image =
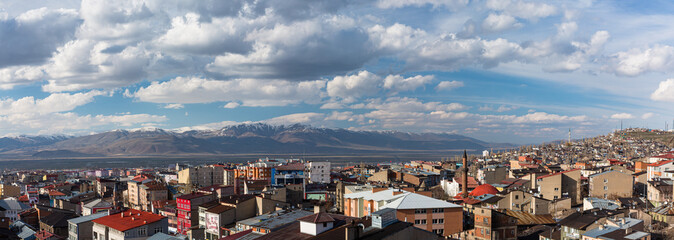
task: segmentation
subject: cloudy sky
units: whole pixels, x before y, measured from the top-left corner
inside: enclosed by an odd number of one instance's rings
[[[265,122],[275,124],[301,123],[321,127],[419,132],[444,132],[462,134],[493,142],[532,143],[566,138],[569,127],[576,138],[608,133],[621,125],[662,128],[674,118],[674,28],[673,4],[669,1],[605,1],[451,0],[206,0],[202,1],[164,0],[129,1],[2,0],[0,6],[0,136],[59,134],[77,135],[122,128],[158,127],[168,129],[207,129],[245,122]]]

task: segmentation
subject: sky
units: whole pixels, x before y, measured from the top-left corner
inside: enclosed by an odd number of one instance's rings
[[[0,136],[39,135],[81,135],[112,130],[154,127],[179,131],[195,129],[216,129],[235,124],[259,122],[282,125],[299,123],[313,126],[357,130],[387,130],[462,134],[487,141],[528,144],[567,138],[570,129],[574,139],[606,134],[620,127],[672,128],[674,104],[674,3],[667,1],[642,1],[414,0],[198,0],[135,0],[131,1],[67,0],[2,0],[0,4]]]

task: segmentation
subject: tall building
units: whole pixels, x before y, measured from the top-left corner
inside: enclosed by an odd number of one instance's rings
[[[182,170],[178,172],[178,182],[181,184],[185,184],[194,186],[198,187],[202,187],[214,185],[220,185],[224,183],[225,175],[225,170],[224,166],[220,165],[212,165],[208,166],[204,166],[188,168]]]
[[[309,162],[308,165],[308,177],[310,182],[319,183],[330,183],[331,181],[330,179],[331,163],[326,161],[327,162]]]
[[[517,218],[506,214],[506,213],[491,209],[483,208],[475,208],[473,211],[475,217],[474,220],[475,226],[474,231],[475,239],[486,240],[492,239],[517,240]]]
[[[178,219],[177,232],[180,234],[186,235],[188,230],[193,226],[198,226],[199,222],[198,209],[201,204],[212,201],[216,198],[213,194],[195,193],[192,194],[184,195],[177,198],[176,202],[177,206],[177,221]]]

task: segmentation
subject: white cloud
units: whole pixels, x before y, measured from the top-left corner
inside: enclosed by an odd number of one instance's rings
[[[245,32],[249,27],[248,21],[243,21],[237,18],[228,17],[224,18],[214,18],[209,22],[202,21],[201,16],[196,13],[189,13],[182,16],[174,17],[171,22],[171,28],[162,36],[157,41],[162,48],[174,51],[185,53],[213,55],[229,52],[241,53],[247,51],[250,47],[250,43],[244,40],[245,36]]]
[[[628,76],[636,76],[648,72],[670,72],[670,70],[674,68],[674,47],[666,45],[656,45],[651,48],[645,49],[640,49],[634,48],[627,51],[615,53],[611,58],[612,65],[604,68],[616,73],[617,75]]]
[[[19,131],[25,134],[46,134],[67,133],[71,134],[80,131],[98,129],[102,127],[105,129],[112,127],[128,127],[140,125],[140,124],[164,122],[168,120],[165,116],[142,114],[104,115],[80,115],[71,112],[61,113],[52,112],[44,114],[36,113],[13,114],[4,116],[0,115],[0,132]]]
[[[0,68],[9,66],[26,65],[34,65],[43,63],[50,57],[56,48],[74,37],[75,32],[80,23],[78,16],[77,11],[70,9],[54,9],[40,8],[27,11],[12,19],[4,19],[0,18],[0,41]]]
[[[380,89],[382,80],[381,77],[367,71],[360,71],[359,74],[346,76],[337,76],[335,77],[327,83],[327,94],[332,97],[337,97],[351,101],[353,101],[357,98],[373,95],[378,93]]]
[[[105,92],[97,91],[92,91],[84,93],[76,93],[72,94],[64,93],[54,93],[43,99],[36,99],[31,96],[21,98],[16,100],[11,98],[0,100],[0,116],[16,114],[41,114],[63,112],[72,110],[78,107],[89,103],[93,101],[95,96],[105,95]]]
[[[223,108],[230,109],[236,108],[240,106],[240,103],[236,102],[229,102],[223,106]]]
[[[499,106],[496,110],[498,112],[504,112],[514,110],[520,108],[516,106],[510,106],[503,105]]]
[[[535,21],[540,18],[544,18],[553,15],[557,13],[557,8],[554,6],[545,3],[529,2],[521,0],[488,0],[486,3],[486,7],[493,10],[501,11],[515,17],[526,19],[531,21]]]
[[[452,90],[456,88],[463,87],[464,85],[464,83],[460,81],[442,81],[436,86],[436,90],[441,91],[447,91]]]
[[[321,91],[325,86],[325,81],[314,81],[294,82],[279,80],[239,79],[220,81],[193,77],[189,78],[184,77],[180,77],[164,82],[154,82],[146,87],[142,87],[133,94],[139,101],[159,103],[203,103],[231,101],[241,102],[241,106],[283,106],[305,102],[310,103],[316,103],[320,101],[321,97]]]
[[[168,104],[163,107],[163,108],[170,109],[183,109],[184,107],[184,105],[182,104]]]
[[[610,116],[611,119],[631,119],[635,117],[631,114],[627,113],[617,113]]]
[[[653,117],[654,115],[655,117],[655,114],[650,112],[649,113],[645,113],[640,117],[643,119],[649,119]]]
[[[310,112],[308,113],[302,113],[290,114],[277,117],[266,120],[261,121],[269,124],[280,125],[289,125],[299,123],[304,124],[316,122],[321,121],[325,118],[325,114],[321,113],[316,113]]]
[[[414,77],[405,78],[399,75],[388,75],[384,80],[383,88],[390,89],[397,92],[406,91],[411,91],[423,86],[427,85],[429,83],[434,79],[434,75],[428,75],[424,76],[420,75],[412,76]]]
[[[674,79],[668,79],[660,82],[658,88],[651,94],[650,98],[653,100],[659,101],[674,102]]]
[[[401,97],[392,97],[384,100],[382,99],[370,99],[364,104],[355,104],[351,106],[351,108],[358,109],[373,109],[382,110],[390,112],[406,112],[429,111],[455,111],[467,109],[467,106],[457,103],[452,103],[446,104],[439,102],[423,102],[415,98]]]
[[[28,84],[32,82],[40,80],[44,77],[44,73],[40,67],[26,66],[14,66],[12,67],[0,68],[0,89],[4,89],[6,90],[11,89],[17,85],[22,84]]]
[[[515,28],[518,28],[522,26],[515,18],[509,15],[505,14],[494,14],[492,13],[487,16],[482,23],[482,30],[488,32],[499,32]]]
[[[450,9],[457,9],[464,6],[468,4],[469,0],[379,0],[376,5],[380,8],[385,8],[383,9],[392,8],[399,8],[409,6],[413,6],[420,7],[426,5],[432,5],[434,8],[437,7],[443,6]]]

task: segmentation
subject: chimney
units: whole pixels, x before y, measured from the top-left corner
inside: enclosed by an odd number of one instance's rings
[[[323,212],[325,212],[325,207],[321,205],[315,205],[314,208],[314,212],[315,214]]]
[[[463,162],[462,187],[462,198],[467,198],[468,196],[468,188],[467,190],[468,178],[467,157],[466,150],[464,150],[463,158]]]
[[[360,230],[361,232],[360,226],[357,225],[352,219],[348,225],[345,229],[345,240],[356,240],[360,238]]]

